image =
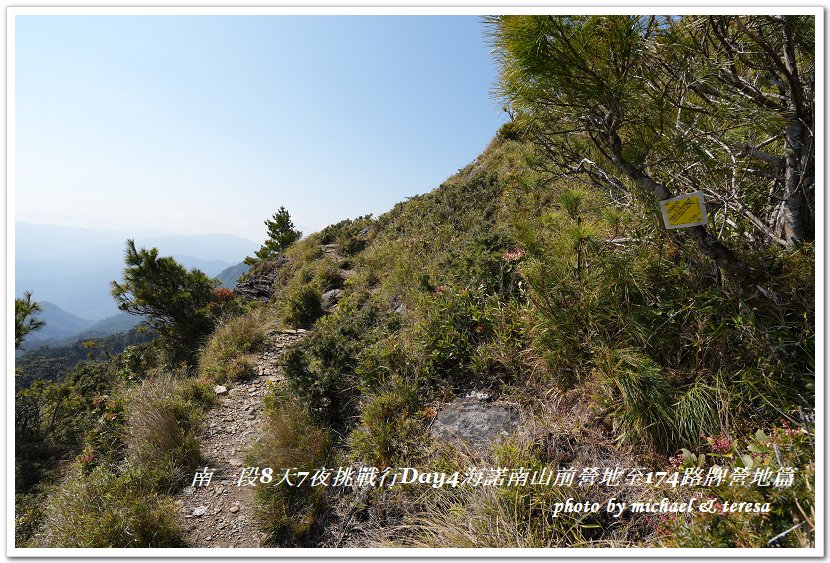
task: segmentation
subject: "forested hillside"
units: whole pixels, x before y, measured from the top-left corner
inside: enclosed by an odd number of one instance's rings
[[[805,16],[498,16],[485,20],[501,75],[497,93],[511,117],[480,156],[431,192],[401,202],[385,214],[343,221],[300,239],[286,212],[254,259],[236,294],[201,273],[128,242],[123,279],[113,283],[113,295],[123,311],[145,314],[160,337],[96,364],[82,364],[61,381],[18,393],[16,409],[16,517],[18,546],[79,547],[231,547],[228,531],[205,532],[192,522],[243,516],[255,525],[261,547],[813,547],[815,543],[815,254],[816,222],[815,195],[815,20]],[[272,468],[273,476],[220,515],[221,505],[193,505],[197,468]],[[702,225],[667,230],[659,201],[701,191],[709,219]],[[232,459],[216,451],[217,423],[246,424]],[[330,467],[332,483],[291,480]],[[693,510],[648,510],[661,503],[697,503]],[[250,389],[265,395],[245,397],[245,409],[221,411]],[[407,481],[402,468],[416,469],[429,477]]]

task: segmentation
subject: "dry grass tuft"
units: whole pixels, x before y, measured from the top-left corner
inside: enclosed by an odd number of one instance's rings
[[[265,309],[257,309],[244,315],[227,320],[216,330],[200,355],[199,366],[199,373],[201,377],[215,383],[222,383],[239,380],[254,375],[256,354],[264,349],[267,339],[267,333],[277,327],[277,323],[269,316]]]

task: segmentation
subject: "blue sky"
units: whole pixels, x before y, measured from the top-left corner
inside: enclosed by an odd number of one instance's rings
[[[477,16],[17,16],[16,21],[16,220],[104,228],[134,225],[184,233],[224,232],[260,241],[266,236],[263,221],[284,204],[301,229],[310,233],[338,220],[371,212],[377,215],[408,196],[428,192],[479,154],[505,119],[489,92],[497,75]]]

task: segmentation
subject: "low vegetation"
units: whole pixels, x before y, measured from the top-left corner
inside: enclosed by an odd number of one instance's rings
[[[256,354],[264,349],[267,332],[274,329],[277,324],[271,319],[272,314],[261,308],[257,308],[239,316],[229,317],[216,328],[201,353],[199,359],[199,374],[201,378],[216,383],[228,383],[254,375]]]
[[[323,487],[311,487],[311,479],[298,486],[278,484],[285,471],[293,468],[314,469],[327,466],[331,441],[329,432],[312,421],[306,410],[296,404],[292,397],[277,393],[271,396],[271,402],[267,405],[262,434],[249,456],[248,460],[251,466],[271,468],[275,472],[269,482],[259,486],[257,499],[260,518],[264,524],[270,543],[288,546],[305,546],[314,533],[320,532],[317,522],[323,506],[324,494]]]

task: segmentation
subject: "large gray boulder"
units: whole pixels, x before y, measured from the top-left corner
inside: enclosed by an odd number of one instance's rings
[[[472,394],[466,397],[458,399],[441,407],[431,428],[432,435],[450,443],[478,450],[486,449],[490,445],[513,434],[518,427],[520,418],[518,409],[513,405],[501,401],[487,402],[485,394]]]
[[[343,290],[339,289],[332,289],[322,294],[321,303],[321,307],[325,310],[331,310],[338,303],[343,292]]]

